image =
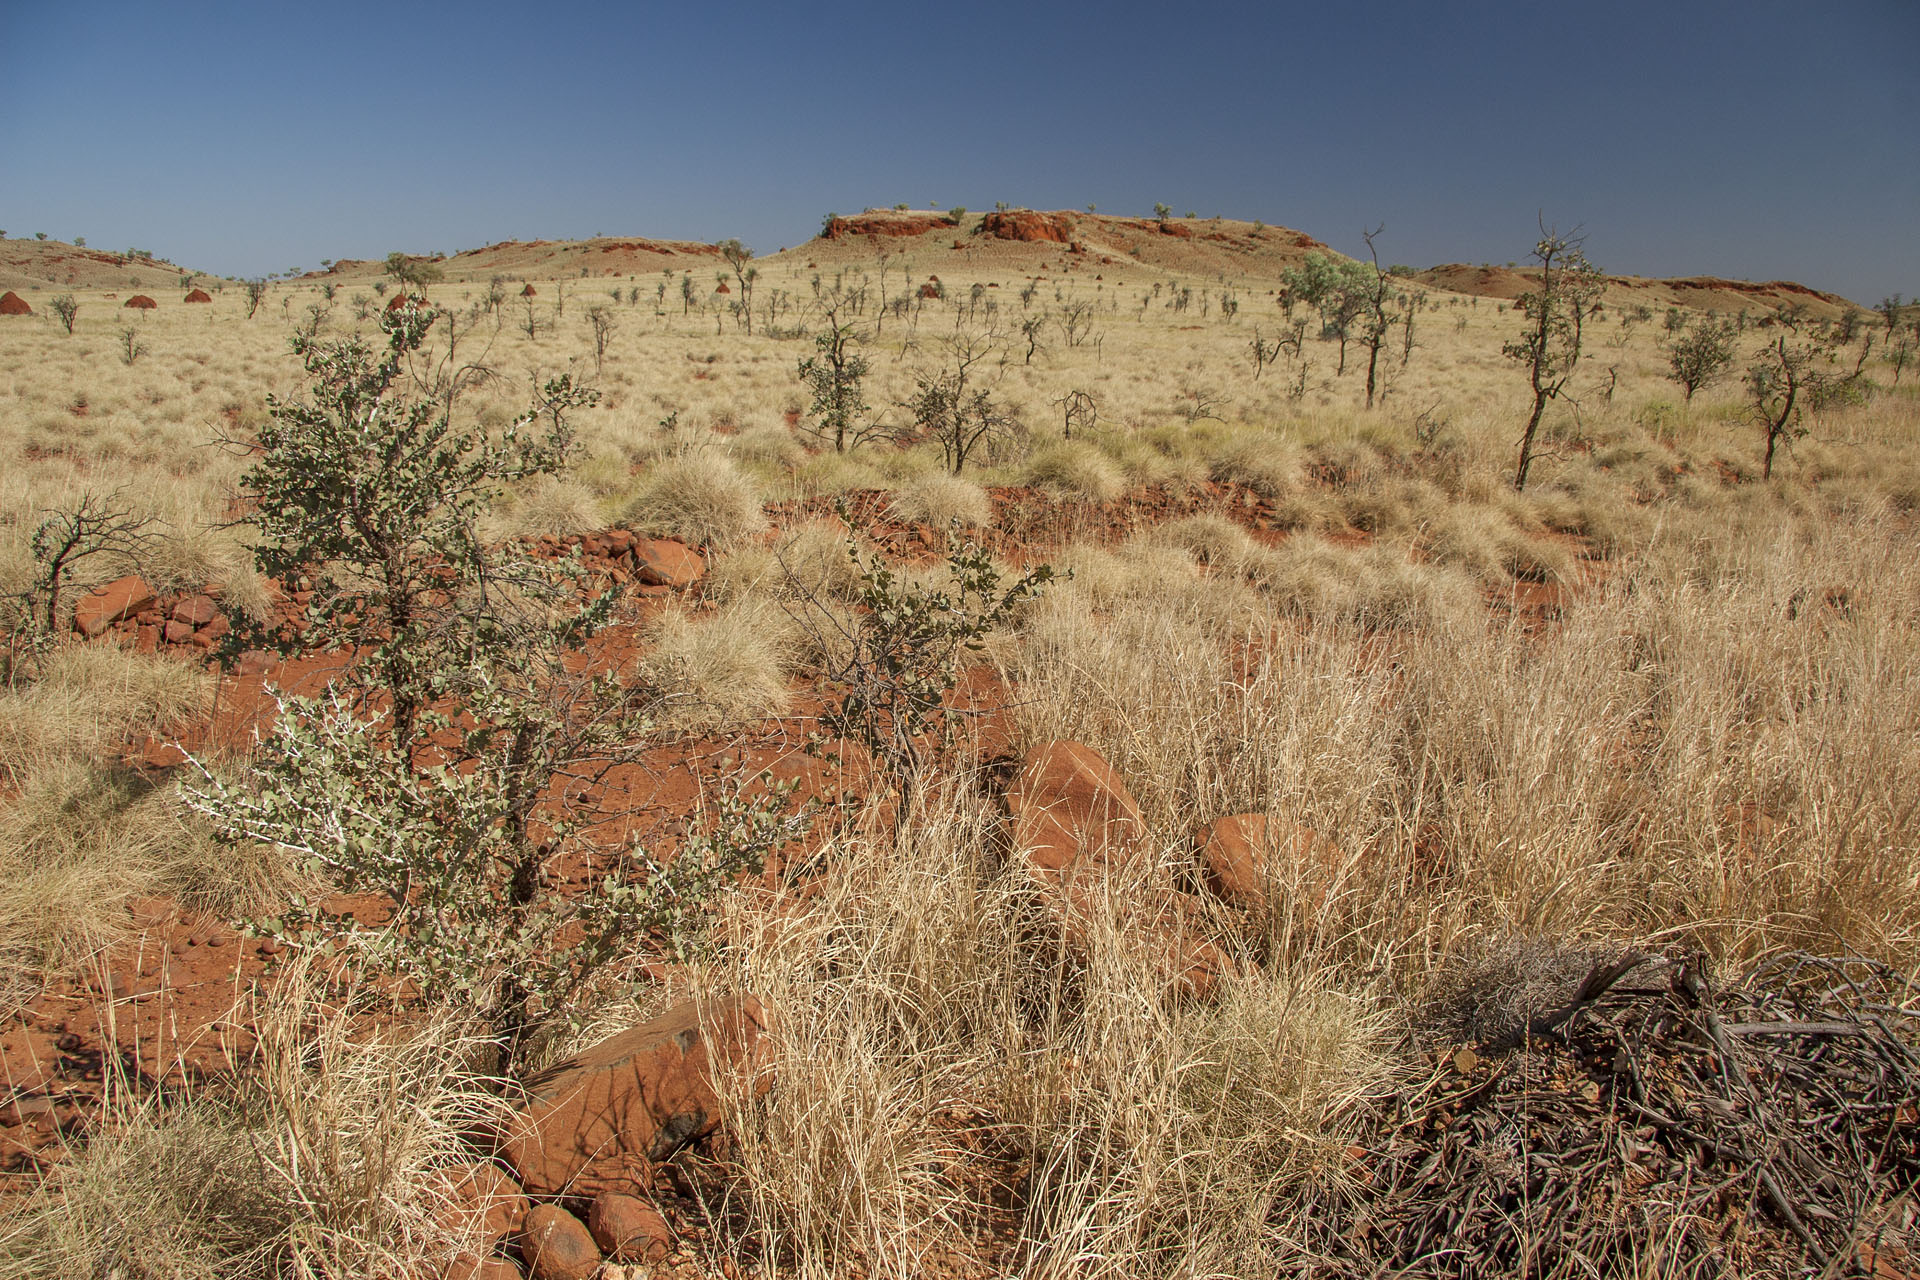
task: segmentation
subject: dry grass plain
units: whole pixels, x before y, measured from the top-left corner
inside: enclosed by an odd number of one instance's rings
[[[484,277],[428,288],[459,334],[459,362],[489,369],[459,411],[501,426],[539,380],[568,370],[603,394],[578,420],[581,453],[568,474],[503,496],[492,537],[629,528],[684,538],[713,552],[704,587],[639,628],[639,645],[682,682],[683,730],[743,746],[805,734],[817,656],[781,601],[845,591],[826,499],[882,492],[897,525],[960,519],[1008,561],[1073,570],[990,642],[1010,756],[1057,738],[1097,748],[1139,799],[1149,838],[1072,950],[1034,943],[1047,913],[1020,859],[1005,856],[993,772],[955,761],[909,821],[836,827],[810,882],[730,894],[698,961],[582,1014],[604,1033],[684,993],[754,992],[775,1011],[776,1089],[741,1093],[729,1118],[728,1174],[664,1275],[1358,1275],[1307,1225],[1330,1187],[1363,1182],[1373,1110],[1439,1072],[1473,1035],[1435,1010],[1523,1004],[1569,955],[1684,955],[1724,982],[1791,952],[1857,956],[1912,975],[1920,948],[1920,393],[1874,349],[1861,366],[1866,395],[1812,412],[1769,483],[1737,370],[1769,334],[1755,305],[1732,374],[1686,403],[1666,374],[1661,321],[1614,300],[1589,325],[1572,401],[1553,405],[1529,488],[1511,488],[1525,374],[1501,353],[1522,319],[1507,302],[1416,285],[1412,347],[1390,338],[1378,405],[1362,408],[1365,351],[1314,338],[1256,375],[1249,341],[1284,331],[1274,259],[1208,268],[939,234],[819,241],[758,261],[750,336],[705,255],[644,274],[515,277],[491,312]],[[472,1028],[439,1010],[400,1030],[351,1024],[299,967],[234,999],[256,1045],[234,1073],[184,1087],[112,1070],[43,1173],[17,1164],[0,1226],[0,1275],[431,1275],[461,1248],[442,1211],[475,1119],[498,1101],[472,1067]],[[251,320],[239,285],[139,314],[84,288],[71,335],[47,315],[54,288],[21,290],[38,315],[0,319],[0,591],[26,588],[40,513],[102,493],[159,523],[136,564],[88,564],[95,582],[135,569],[162,590],[222,583],[231,608],[268,607],[231,506],[244,460],[217,446],[261,424],[267,398],[303,392],[289,330],[371,331],[383,300],[371,271],[274,285]],[[23,1045],[51,990],[84,990],[158,897],[221,919],[264,909],[298,886],[269,854],[235,866],[177,805],[167,773],[129,769],[125,752],[148,731],[204,716],[216,681],[197,664],[74,644],[0,694],[0,1007]],[[987,339],[975,376],[1018,425],[950,476],[935,445],[875,441],[838,454],[807,433],[808,398],[795,372],[833,290],[861,289],[871,419],[902,425],[916,379]],[[1230,962],[1208,999],[1168,985],[1125,904],[1195,882],[1195,826],[1237,812],[1312,828],[1314,847],[1270,862],[1264,913],[1214,903],[1202,925]],[[1748,1226],[1650,1215],[1601,1254],[1399,1260],[1395,1274],[1805,1274],[1756,1210]],[[44,1086],[15,1052],[4,1085],[19,1099]],[[1077,391],[1094,407],[1067,435],[1064,408]],[[612,326],[596,359],[593,311]]]

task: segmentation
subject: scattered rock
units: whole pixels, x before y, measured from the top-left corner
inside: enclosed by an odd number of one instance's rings
[[[673,1233],[666,1220],[653,1205],[635,1196],[608,1192],[596,1197],[589,1212],[588,1228],[598,1246],[611,1259],[622,1262],[657,1262],[665,1257],[673,1246]]]
[[[88,638],[97,637],[114,624],[154,608],[157,602],[156,594],[141,578],[129,575],[94,590],[75,605],[74,620],[75,628]]]
[[[636,566],[635,575],[644,585],[680,588],[688,586],[699,580],[706,571],[705,560],[698,554],[679,541],[659,539],[638,539],[633,542],[632,553]]]
[[[141,309],[156,309],[158,304],[154,299],[145,295],[136,294],[128,299],[122,306],[126,308]]]
[[[564,1209],[552,1204],[538,1204],[528,1212],[520,1249],[535,1280],[588,1280],[600,1266],[601,1256],[586,1226]]]
[[[190,304],[210,304],[213,300],[211,296],[202,289],[195,288],[184,297],[184,302]]]
[[[529,1195],[588,1197],[607,1191],[627,1193],[650,1184],[652,1168],[686,1144],[713,1131],[720,1111],[711,1073],[714,1062],[757,1064],[767,1017],[758,1000],[748,995],[707,1007],[712,1043],[703,1030],[699,1007],[690,1002],[609,1039],[529,1082],[527,1096],[503,1152]]]
[[[171,644],[184,644],[194,638],[195,627],[190,623],[170,618],[164,625],[164,636],[166,641]]]
[[[1082,743],[1058,740],[1043,744],[1029,752],[1006,798],[1015,846],[1042,872],[1062,873],[1086,863],[1106,862],[1146,834],[1140,808],[1117,774],[1098,752]]]
[[[175,604],[170,613],[171,618],[197,628],[211,623],[218,612],[217,607],[212,599],[204,595],[196,595],[182,600]]]
[[[0,295],[0,315],[33,315],[32,307],[14,292],[10,290]]]

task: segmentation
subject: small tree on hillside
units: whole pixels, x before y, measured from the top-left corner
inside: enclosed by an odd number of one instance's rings
[[[1383,224],[1371,231],[1362,231],[1370,254],[1369,264],[1353,263],[1360,271],[1353,273],[1349,286],[1358,305],[1362,342],[1368,353],[1365,405],[1371,409],[1375,400],[1379,355],[1394,325],[1401,322],[1404,310],[1410,317],[1410,312],[1398,301],[1401,297],[1392,276],[1380,267],[1374,238],[1385,230]],[[1411,334],[1411,322],[1409,318],[1407,331]]]
[[[1745,373],[1749,399],[1754,418],[1766,433],[1762,478],[1770,480],[1778,447],[1806,433],[1800,424],[1805,406],[1820,397],[1833,383],[1834,346],[1830,338],[1802,336],[1796,324],[1782,323],[1782,332],[1755,353]]]
[[[382,269],[397,282],[400,288],[408,292],[424,291],[427,285],[438,282],[444,277],[441,268],[428,260],[413,257],[397,251],[387,255]]]
[[[1689,403],[1696,391],[1710,385],[1726,372],[1734,359],[1736,331],[1733,323],[1703,317],[1684,331],[1671,343],[1668,353],[1669,370],[1668,379],[1684,387],[1684,400]]]
[[[1535,449],[1536,434],[1548,402],[1562,397],[1580,358],[1584,321],[1592,314],[1604,288],[1604,276],[1586,260],[1583,250],[1584,237],[1578,234],[1563,236],[1545,226],[1532,254],[1540,272],[1537,288],[1522,294],[1518,302],[1528,325],[1519,337],[1503,346],[1503,354],[1527,368],[1533,403],[1522,434],[1514,481],[1515,490],[1524,490]]]

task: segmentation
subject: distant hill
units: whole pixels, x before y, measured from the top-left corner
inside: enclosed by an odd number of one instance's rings
[[[780,256],[804,255],[808,260],[834,265],[871,259],[881,253],[908,255],[929,266],[958,255],[968,263],[989,267],[1041,267],[1050,262],[1083,267],[1144,267],[1175,273],[1272,279],[1313,251],[1331,252],[1324,244],[1303,233],[1276,226],[1229,219],[1167,219],[1127,218],[1070,211],[1039,211],[1020,209],[963,214],[957,222],[943,213],[879,209],[828,220],[818,237]]]
[[[666,241],[632,237],[603,237],[579,241],[551,240],[507,241],[442,257],[423,258],[437,265],[449,281],[485,281],[496,274],[516,278],[559,279],[577,277],[636,276],[721,262],[718,246],[698,242]],[[382,261],[346,259],[333,262],[326,270],[306,273],[300,280],[371,280],[385,275]]]
[[[1644,305],[1660,312],[1673,305],[1711,312],[1777,311],[1796,304],[1814,319],[1830,319],[1860,307],[1837,294],[1824,293],[1790,281],[1754,283],[1703,276],[1665,279],[1610,275],[1603,301],[1612,306]],[[1537,286],[1538,272],[1527,269],[1447,263],[1416,274],[1413,278],[1432,287],[1462,294],[1510,300]]]
[[[206,280],[219,279],[209,273],[191,271],[160,258],[140,257],[82,247],[56,240],[8,239],[0,240],[0,289],[29,290],[78,288],[91,290],[124,288],[166,290],[176,289],[183,274]]]

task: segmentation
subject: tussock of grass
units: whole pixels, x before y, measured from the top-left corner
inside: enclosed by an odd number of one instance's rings
[[[682,726],[708,726],[730,724],[779,714],[789,703],[788,674],[795,660],[796,641],[793,624],[775,599],[747,597],[701,616],[675,610],[661,615],[653,630],[653,647],[642,661],[650,678],[669,696],[669,718]]]
[[[727,547],[765,530],[766,522],[757,489],[725,456],[711,450],[662,458],[641,476],[640,486],[625,508],[625,518],[630,527],[654,534],[677,538],[697,547]]]
[[[1212,458],[1210,469],[1215,480],[1242,484],[1265,497],[1277,497],[1298,486],[1302,477],[1302,461],[1297,447],[1273,434],[1247,431],[1234,434],[1224,441]]]
[[[1466,578],[1444,567],[1412,563],[1398,546],[1379,543],[1356,547],[1335,544],[1313,535],[1298,535],[1249,563],[1248,576],[1288,612],[1319,620],[1385,628],[1412,628],[1438,625],[1467,611],[1474,601]]]
[[[1076,441],[1053,444],[1038,451],[1027,463],[1026,478],[1028,483],[1047,488],[1069,497],[1099,502],[1111,501],[1124,490],[1124,479],[1119,469],[1105,453],[1091,445]]]
[[[901,487],[892,497],[891,510],[902,520],[927,523],[944,528],[954,521],[969,526],[985,525],[992,520],[992,504],[986,491],[971,481],[945,474],[934,474],[920,478]]]
[[[543,476],[515,493],[510,503],[502,503],[496,509],[488,534],[497,539],[518,536],[537,536],[549,534],[563,537],[596,531],[605,525],[600,502],[591,488],[572,478]]]
[[[46,658],[33,683],[0,693],[0,771],[16,784],[37,766],[53,760],[96,759],[114,754],[130,739],[161,730],[203,710],[212,693],[214,677],[201,666],[165,656],[137,654],[110,644],[75,644],[60,647]]]

